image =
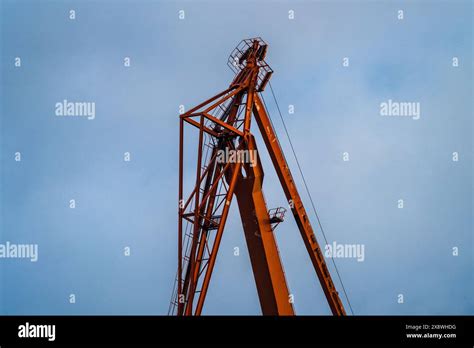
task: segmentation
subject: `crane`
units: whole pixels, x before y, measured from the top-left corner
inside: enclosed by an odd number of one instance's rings
[[[235,196],[239,210],[261,308],[262,315],[294,315],[295,313],[274,233],[276,226],[284,220],[286,208],[268,209],[262,189],[264,177],[264,172],[254,136],[251,131],[252,120],[256,123],[268,152],[311,261],[323,290],[332,314],[339,316],[346,315],[345,310],[332,279],[278,139],[260,94],[268,83],[273,71],[265,61],[268,45],[260,38],[243,39],[231,53],[227,63],[236,75],[228,88],[180,115],[179,144],[178,269],[169,314],[178,315],[201,315],[232,201]],[[196,172],[189,177],[184,169],[184,143],[192,137],[184,138],[184,131],[191,126],[198,129],[198,134],[193,138],[198,142],[197,149]],[[185,196],[184,186],[190,179],[195,188]]]

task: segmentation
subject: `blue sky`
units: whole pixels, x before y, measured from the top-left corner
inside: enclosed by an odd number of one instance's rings
[[[226,63],[230,51],[244,38],[259,36],[269,43],[267,61],[275,71],[271,81],[329,242],[365,244],[365,261],[336,259],[355,314],[474,314],[472,191],[472,1],[262,1],[256,2],[180,1],[1,1],[1,201],[0,242],[39,244],[39,262],[0,258],[0,314],[166,314],[177,265],[177,215],[178,105],[190,108],[227,87],[233,76]],[[205,314],[260,314],[260,309],[237,207],[234,202],[204,309]],[[329,314],[329,310],[291,215],[275,232],[297,314]],[[382,117],[378,105],[388,99],[421,103],[421,119]],[[55,117],[55,104],[63,100],[96,102],[96,119]],[[285,206],[285,198],[260,141],[265,170],[265,195],[269,207]],[[270,93],[263,93],[308,211],[310,206]],[[311,211],[311,218],[320,244],[324,243]],[[131,152],[132,161],[123,162],[123,152]],[[123,57],[131,57],[131,67],[123,67]],[[186,20],[178,20],[178,10],[185,9]],[[21,57],[22,68],[14,67],[14,57]],[[13,161],[16,151],[22,152],[22,162]],[[131,246],[131,256],[123,256],[123,247]],[[76,10],[76,20],[69,20],[69,9]],[[459,57],[459,68],[452,67],[452,57]],[[70,293],[76,294],[76,304],[68,303]],[[288,10],[295,10],[295,20],[288,20]],[[76,209],[69,209],[69,199],[76,199]],[[349,67],[342,67],[343,56],[350,59]],[[342,161],[342,152],[349,152],[350,161]],[[397,294],[404,294],[405,303],[397,303]],[[288,114],[288,104],[295,105],[295,114]],[[459,162],[451,161],[454,151],[459,152]],[[233,256],[234,246],[240,247],[240,257]],[[399,10],[404,9],[404,20],[396,19]],[[459,247],[459,256],[452,256],[452,247]],[[404,209],[398,209],[397,200],[404,199]]]

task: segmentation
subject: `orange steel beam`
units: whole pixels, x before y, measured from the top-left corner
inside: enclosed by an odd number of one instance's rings
[[[260,38],[242,41],[244,47],[237,48],[232,54],[237,73],[229,88],[188,111],[180,116],[179,181],[178,271],[176,293],[173,304],[178,315],[201,315],[233,196],[235,195],[238,205],[262,311],[263,315],[295,315],[269,213],[262,190],[264,174],[259,155],[254,163],[220,163],[217,159],[217,151],[232,150],[258,151],[255,139],[250,130],[252,115],[255,119],[285,194],[332,313],[336,315],[345,315],[345,310],[334,285],[280,145],[258,92],[263,90],[273,72],[263,60],[267,46]],[[199,139],[196,168],[195,187],[185,201],[183,184],[184,180],[184,121],[199,129]],[[204,154],[206,145],[211,151],[210,160]],[[199,122],[191,118],[199,116]]]
[[[262,189],[264,174],[259,158],[254,167],[246,166],[246,177],[240,177],[236,190],[236,195],[253,271],[262,312],[266,315],[295,315],[292,303],[277,245],[270,222],[270,218]],[[248,139],[248,150],[257,150],[254,138],[251,134]]]
[[[321,284],[331,310],[334,315],[345,315],[345,310],[334,285],[315,235],[292,176],[291,172],[285,158],[274,130],[260,98],[257,94],[255,98],[254,110],[255,118],[272,161],[294,217],[299,229],[308,253]]]
[[[223,233],[228,214],[238,177],[238,173],[240,169],[241,165],[237,164],[234,169],[231,179],[229,183],[229,189],[226,195],[224,208],[222,214],[221,222],[217,231],[215,239],[207,268],[199,296],[197,305],[195,315],[199,315],[201,314],[210,281],[211,275],[215,264],[217,253],[219,248]]]
[[[232,91],[237,87],[232,86],[224,91],[223,91],[211,98],[193,108],[182,114],[181,117],[187,117],[192,114],[197,110],[198,110],[209,103],[219,98]]]
[[[244,133],[236,128],[216,118],[209,114],[204,112],[203,114],[208,120],[212,121],[221,126],[229,131],[234,133],[236,135],[240,136],[244,136]]]

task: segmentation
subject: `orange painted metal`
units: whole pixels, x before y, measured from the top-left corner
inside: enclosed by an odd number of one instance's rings
[[[235,195],[238,205],[263,315],[294,315],[292,300],[281,261],[271,219],[262,190],[264,173],[251,127],[252,119],[256,121],[294,216],[309,255],[327,299],[330,309],[334,315],[345,315],[345,310],[333,283],[292,176],[273,128],[258,93],[264,90],[273,72],[264,60],[268,46],[259,38],[242,41],[231,54],[228,64],[236,75],[229,88],[195,107],[180,116],[179,182],[178,268],[174,293],[169,314],[186,315],[201,315],[204,304],[232,200]],[[194,188],[188,196],[184,197],[185,183],[184,160],[185,124],[193,125],[198,131],[198,147]],[[229,158],[222,161],[222,153],[256,153],[255,161],[243,161]]]

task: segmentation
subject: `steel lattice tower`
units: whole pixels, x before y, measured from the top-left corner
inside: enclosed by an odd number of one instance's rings
[[[179,177],[178,269],[170,313],[180,315],[201,315],[203,307],[232,200],[235,195],[238,206],[263,315],[295,315],[273,231],[277,224],[283,221],[285,209],[281,208],[268,210],[262,190],[264,174],[259,155],[254,162],[234,160],[222,161],[219,156],[224,151],[238,153],[256,151],[257,147],[251,128],[252,118],[256,123],[267,149],[315,270],[333,315],[345,315],[345,311],[335,287],[277,137],[259,93],[264,90],[273,72],[264,60],[268,46],[260,37],[242,41],[229,56],[228,64],[236,75],[229,88],[193,108],[180,116]],[[198,129],[197,159],[194,188],[190,194],[184,196],[184,132],[186,124]]]

